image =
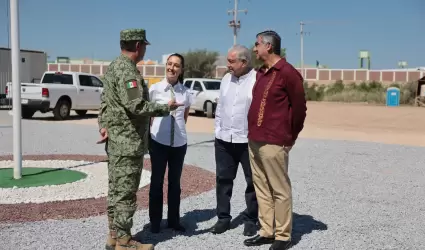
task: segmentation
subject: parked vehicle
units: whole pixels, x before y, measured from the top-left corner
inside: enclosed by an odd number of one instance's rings
[[[52,111],[56,120],[64,120],[68,118],[72,109],[79,115],[85,116],[88,110],[97,110],[100,106],[100,97],[103,90],[103,82],[95,75],[78,72],[60,72],[48,71],[43,74],[40,83],[21,83],[21,94],[22,118],[30,118],[38,111],[44,113]],[[8,81],[6,88],[6,98],[11,99],[13,95],[12,83]]]
[[[219,96],[221,81],[216,79],[198,78],[188,78],[184,80],[184,86],[188,88],[191,95],[193,99],[193,103],[190,107],[198,114],[202,114],[206,113],[207,117],[211,118],[214,116],[217,103],[217,99]]]

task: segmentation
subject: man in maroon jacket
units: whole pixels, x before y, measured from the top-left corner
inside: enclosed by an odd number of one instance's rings
[[[253,97],[248,116],[248,133],[250,160],[255,188],[259,206],[259,220],[262,225],[258,235],[243,242],[248,246],[255,246],[272,243],[271,250],[289,249],[291,243],[292,221],[292,198],[291,183],[288,174],[288,159],[289,153],[303,127],[306,116],[306,103],[302,77],[299,72],[280,55],[281,47],[281,38],[275,31],[265,31],[258,34],[254,49],[257,58],[265,63],[257,72],[257,79],[253,89]]]

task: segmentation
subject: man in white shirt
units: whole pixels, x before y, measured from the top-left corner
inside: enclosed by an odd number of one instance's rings
[[[216,183],[217,213],[218,221],[209,231],[215,234],[220,234],[230,229],[230,223],[232,218],[230,214],[230,203],[233,187],[233,182],[236,177],[239,163],[241,163],[247,184],[245,192],[246,210],[242,213],[245,225],[243,235],[250,236],[257,234],[258,207],[249,160],[248,141],[247,137],[248,129],[247,115],[249,110],[252,98],[252,89],[256,79],[256,72],[251,66],[251,51],[243,45],[235,45],[228,51],[228,68],[230,72],[224,76],[221,83],[220,94],[217,105],[215,120],[215,149],[216,171]]]

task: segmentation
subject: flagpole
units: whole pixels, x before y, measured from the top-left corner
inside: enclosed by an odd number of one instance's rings
[[[10,0],[10,31],[11,51],[12,73],[12,91],[13,107],[13,148],[14,170],[14,179],[20,179],[22,176],[22,138],[21,115],[21,94],[20,71],[20,52],[19,29],[19,5],[18,0]]]

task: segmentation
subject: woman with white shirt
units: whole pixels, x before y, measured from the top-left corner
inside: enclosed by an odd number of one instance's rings
[[[159,233],[162,219],[163,209],[163,188],[165,171],[168,163],[168,227],[184,233],[185,229],[180,222],[180,196],[181,192],[180,181],[187,148],[187,141],[186,124],[191,103],[191,98],[187,88],[183,84],[184,57],[176,53],[168,56],[166,67],[166,77],[161,81],[151,86],[149,90],[150,99],[152,102],[167,103],[174,98],[177,103],[184,104],[176,110],[171,112],[169,116],[163,117],[153,117],[151,121],[149,151],[151,161],[152,169],[149,197],[149,213],[152,233]]]

